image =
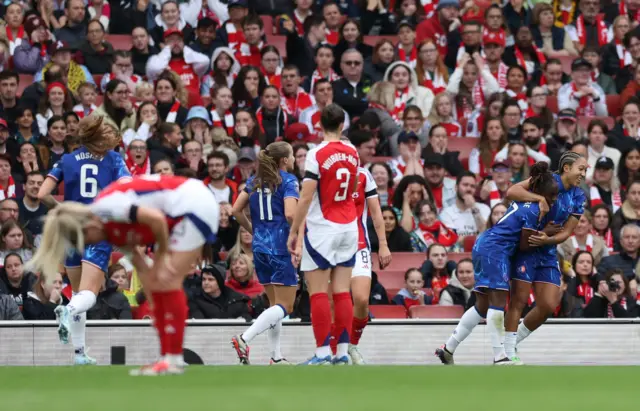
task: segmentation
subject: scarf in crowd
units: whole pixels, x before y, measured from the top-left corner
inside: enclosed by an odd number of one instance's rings
[[[608,43],[607,35],[608,31],[603,15],[600,14],[596,16],[596,28],[598,36],[598,45],[601,47]],[[587,37],[584,19],[584,15],[580,15],[576,21],[576,29],[579,42],[582,46],[586,45]]]
[[[607,318],[615,318],[615,316],[613,312],[612,305],[610,302],[607,307]],[[623,308],[626,310],[627,308],[627,304],[626,299],[627,298],[623,297],[618,301],[622,307]]]
[[[261,63],[261,50],[265,44],[261,41],[258,45],[250,45],[246,42],[240,43],[236,51],[235,56],[238,62],[242,66],[246,66],[250,65],[252,66],[259,67]]]
[[[103,80],[101,82],[102,84],[106,84],[112,80],[116,79],[116,76],[112,73],[108,73],[103,76]],[[139,76],[135,74],[134,74],[130,76],[131,81],[135,84],[136,84],[143,79]]]
[[[598,189],[594,184],[590,189],[590,206],[593,207],[599,204],[603,204],[603,200],[602,200]],[[619,210],[622,205],[621,195],[619,190],[612,191],[612,212],[615,213]]]
[[[15,184],[13,177],[10,175],[8,178],[8,182],[6,187],[4,187],[0,186],[0,201],[9,198],[14,198],[16,197]]]
[[[73,61],[69,62],[69,67],[67,77],[67,88],[72,91],[76,92],[79,86],[83,83],[87,81],[85,74],[80,65]],[[43,75],[54,63],[50,61],[51,62],[47,63],[43,69]]]
[[[236,50],[240,44],[246,41],[245,37],[242,31],[238,31],[235,26],[230,20],[224,26],[227,32],[228,45],[232,50]]]
[[[331,29],[327,28],[325,30],[325,43],[330,45],[333,46],[337,45],[339,41],[339,32],[337,31],[329,30]]]
[[[500,61],[497,72],[495,73],[491,73],[497,81],[500,88],[505,89],[506,89],[507,83],[507,74],[509,67],[501,61]],[[482,80],[482,77],[480,77],[480,80]]]
[[[310,95],[303,90],[302,88],[298,88],[295,94],[295,96],[291,97],[286,96],[284,92],[282,92],[281,101],[281,107],[287,114],[295,117],[299,117],[300,113],[307,108],[314,104],[312,99]]]
[[[394,119],[397,122],[402,122],[399,120],[404,112],[407,103],[409,99],[409,87],[407,87],[403,90],[396,90],[395,98],[394,103]]]
[[[620,68],[623,68],[632,63],[632,58],[631,53],[627,50],[619,39],[615,39],[615,43],[617,55],[619,59],[619,64]]]
[[[73,112],[81,119],[87,116],[92,115],[90,114],[98,108],[93,104],[92,103],[89,109],[85,109],[82,104],[78,104],[73,107]]]
[[[306,19],[307,18],[313,15],[313,14],[310,10],[308,15],[304,19],[302,16],[301,17],[296,7],[293,12],[293,20],[295,24],[296,30],[299,36],[303,37],[305,33],[304,27],[304,23]]]
[[[169,111],[165,120],[165,122],[171,123],[175,123],[176,121],[178,112],[181,105],[179,101],[177,100],[176,99],[170,108]]]
[[[606,246],[611,253],[614,249],[614,243],[612,234],[612,230],[609,228],[604,234],[604,236],[601,236],[597,231],[593,230],[592,229],[592,234],[597,235],[601,237],[605,243]]]
[[[594,291],[593,289],[589,283],[582,283],[577,286],[577,296],[584,298],[585,304],[585,306],[589,304],[590,300],[592,299],[594,295]]]
[[[595,115],[595,105],[593,99],[591,95],[584,95],[579,100],[579,106],[576,111],[577,116],[594,117]],[[576,82],[571,82],[572,90],[573,91],[570,96],[571,99],[573,99],[573,93],[579,92],[575,83]]]
[[[458,239],[458,235],[452,230],[448,228],[437,219],[432,225],[428,226],[422,223],[417,223],[421,241],[428,247],[432,244],[437,243],[447,247],[454,245]]]
[[[503,201],[499,190],[495,182],[496,181],[490,180],[489,187],[490,185],[490,192],[489,197],[490,207],[492,208]]]
[[[529,108],[526,95],[526,87],[523,87],[523,90],[519,93],[514,91],[510,89],[506,89],[505,92],[507,95],[509,97],[516,100],[520,108],[523,112],[526,112]]]
[[[287,127],[288,123],[288,115],[284,109],[279,110],[277,115],[276,122],[280,122],[280,113],[283,117],[283,128],[281,132],[279,137],[283,137]],[[256,112],[256,118],[262,133],[266,133],[266,132],[263,126],[263,109],[261,106]]]
[[[314,90],[315,82],[321,79],[326,79],[332,82],[337,80],[341,77],[335,73],[333,69],[329,69],[329,75],[325,77],[321,74],[317,68],[313,71],[310,86],[309,91],[314,94]]]
[[[447,136],[452,137],[463,137],[462,127],[459,122],[452,118],[445,121],[441,121],[438,125],[446,129]]]
[[[425,18],[429,18],[433,16],[435,12],[439,2],[439,0],[421,0],[422,8],[423,6],[424,14]],[[391,7],[388,9],[393,10]]]
[[[412,68],[416,68],[417,58],[417,49],[415,45],[413,46],[409,55],[407,53],[404,49],[400,43],[398,43],[397,47],[398,59],[403,62],[408,63]]]
[[[6,35],[9,42],[10,48],[10,54],[13,55],[15,48],[21,45],[25,32],[23,24],[18,29],[15,39],[12,33],[11,29],[7,24],[6,29]]]
[[[145,155],[146,157],[142,165],[139,165],[134,162],[134,159],[130,149],[126,153],[125,158],[125,162],[127,167],[129,171],[132,176],[141,175],[149,175],[151,170],[150,157],[147,151]]]
[[[473,105],[475,107],[483,107],[485,103],[485,98],[483,89],[482,85],[480,81],[476,81],[476,82],[473,87],[472,91]],[[473,111],[473,107],[469,107],[469,115],[471,111]],[[468,117],[468,115],[465,115],[465,117]]]
[[[262,74],[264,75],[266,83],[270,85],[274,86],[281,90],[281,77],[282,67],[278,66],[273,74],[268,74],[264,68],[264,67],[260,66]]]
[[[492,30],[489,28],[485,26],[483,29],[483,39],[495,39],[497,38],[500,42],[500,44],[505,44],[506,42],[506,32],[504,28],[501,28],[497,30]]]
[[[577,7],[576,6],[576,2],[572,1],[570,6],[567,8],[566,6],[562,6],[560,0],[554,0],[554,6],[555,26],[559,28],[563,28],[567,25],[570,25],[573,21]]]
[[[587,236],[586,240],[585,249],[587,252],[592,253],[593,249],[594,239],[593,235],[590,232]],[[581,250],[579,244],[575,235],[572,235],[570,238],[572,245],[572,246],[576,252]]]
[[[213,105],[210,110],[210,114],[212,118],[213,127],[217,127],[224,128],[229,136],[233,135],[235,124],[233,113],[229,110],[226,111],[223,120]]]
[[[447,84],[444,79],[441,73],[436,69],[432,77],[431,73],[427,70],[424,71],[424,79],[421,85],[425,87],[432,91],[434,95],[436,95],[446,90]]]
[[[626,4],[624,0],[621,0],[619,4],[619,15],[628,15],[628,9]],[[640,9],[635,12],[635,17],[634,15],[632,19],[636,21],[640,22]]]
[[[526,61],[522,52],[518,46],[514,46],[514,51],[517,62],[522,67],[528,72],[527,68]],[[538,62],[540,66],[544,66],[546,62],[546,58],[543,53],[539,50],[535,44],[532,45],[533,50],[537,57]]]

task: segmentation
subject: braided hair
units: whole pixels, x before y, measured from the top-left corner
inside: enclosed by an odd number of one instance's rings
[[[558,173],[563,175],[564,171],[564,166],[567,165],[570,167],[579,159],[583,156],[576,152],[572,151],[565,151],[567,152],[563,153],[559,161],[559,168]]]
[[[531,191],[546,198],[551,198],[556,196],[558,192],[558,187],[552,173],[549,169],[549,165],[544,162],[536,162],[531,168],[530,173],[531,179],[530,183]]]

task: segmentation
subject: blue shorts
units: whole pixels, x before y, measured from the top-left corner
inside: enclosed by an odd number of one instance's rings
[[[509,283],[510,277],[511,262],[508,257],[502,258],[497,258],[480,255],[473,255],[473,264],[475,276],[475,291],[484,292],[486,289],[507,291],[511,288]]]
[[[531,283],[533,283],[538,266],[539,254],[535,252],[518,253],[513,257],[511,279]]]
[[[85,262],[95,266],[106,273],[110,264],[110,260],[112,251],[112,246],[108,242],[104,241],[99,243],[85,246],[84,254],[82,255],[75,251],[72,254],[68,255],[65,261],[64,266],[69,268],[80,267],[82,262]]]
[[[513,266],[512,279],[532,283],[540,282],[553,284],[557,286],[561,286],[561,274],[557,258],[545,258],[538,253],[531,253],[517,254],[513,261]]]
[[[254,260],[255,270],[260,283],[264,285],[274,284],[272,285],[297,286],[298,282],[298,277],[296,268],[292,264],[290,255],[274,255],[258,252],[254,252]]]

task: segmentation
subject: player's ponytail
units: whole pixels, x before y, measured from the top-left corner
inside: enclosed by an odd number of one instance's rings
[[[92,215],[88,206],[74,202],[64,202],[48,212],[45,218],[41,243],[32,259],[26,265],[27,270],[40,273],[45,276],[47,283],[51,284],[68,249],[74,247],[80,252],[84,252],[84,237],[83,228]]]
[[[567,165],[571,167],[576,161],[582,157],[579,153],[571,151],[565,151],[567,152],[563,153],[559,161],[559,168],[558,173],[563,175],[564,171],[564,166]]]
[[[288,158],[292,152],[292,148],[290,144],[286,142],[275,142],[270,144],[258,154],[258,165],[256,175],[254,182],[254,190],[263,190],[266,188],[270,190],[270,192],[274,192],[276,188],[282,181],[279,171],[280,167],[280,160]]]
[[[106,123],[104,117],[99,115],[92,115],[82,119],[79,123],[79,142],[87,148],[91,154],[101,157],[105,155],[110,150],[114,149],[120,144],[121,138],[120,132],[113,126]]]
[[[551,171],[550,171],[548,163],[544,162],[537,162],[531,167],[530,174],[531,179],[530,184],[531,191],[536,194],[546,197],[551,197],[557,195],[558,188]]]

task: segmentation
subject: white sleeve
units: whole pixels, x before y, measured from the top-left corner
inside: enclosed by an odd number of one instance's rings
[[[366,169],[361,167],[360,172],[364,173],[366,182],[365,185],[365,197],[368,198],[377,197],[378,195],[377,190],[377,186],[370,172]]]
[[[447,207],[442,210],[439,217],[440,221],[446,226],[453,229],[456,225],[454,219],[451,214],[450,211],[450,207]]]
[[[480,204],[482,203],[476,205],[480,208],[479,209],[480,213],[483,219],[486,221],[489,217],[491,213],[491,209],[485,204]]]
[[[306,155],[305,166],[305,179],[307,179],[307,175],[311,174],[311,175],[315,176],[314,180],[319,180],[320,175],[319,174],[319,164],[316,157],[317,150],[312,150]]]
[[[575,110],[579,107],[579,101],[573,97],[573,92],[571,82],[560,87],[557,98],[558,100],[558,109],[560,110],[569,108]]]
[[[130,212],[133,205],[130,197],[124,192],[114,192],[93,202],[90,206],[92,213],[100,218],[104,222],[131,222],[130,218]]]
[[[469,171],[470,171],[477,175],[475,176],[479,175],[480,171],[480,163],[479,159],[480,153],[478,149],[477,148],[473,148],[470,153],[469,156]]]
[[[550,164],[550,159],[548,156],[541,152],[534,150],[529,147],[527,147],[528,156],[532,158],[536,162],[544,162],[548,164]]]
[[[499,83],[491,73],[487,65],[480,73],[483,80],[483,92],[485,96],[489,96],[495,93],[500,91]]]
[[[41,136],[47,136],[48,132],[47,125],[47,119],[42,115],[37,113],[36,118],[37,123]]]
[[[216,14],[220,22],[222,23],[230,19],[228,9],[228,5],[218,0],[207,0],[207,4],[208,8]]]
[[[564,27],[566,33],[573,42],[578,42],[579,40],[577,33],[577,31],[574,25],[565,25]]]
[[[168,66],[171,59],[171,49],[169,46],[165,46],[165,48],[159,53],[150,57],[147,63],[146,68],[147,76],[149,80],[154,81]],[[185,55],[185,62],[186,60],[186,53]],[[185,51],[187,48],[185,46]]]
[[[495,161],[502,161],[506,159],[508,155],[508,145],[505,145],[495,156]]]
[[[123,142],[126,148],[130,145],[133,140],[139,140],[146,141],[150,136],[150,127],[146,122],[142,122],[140,126],[136,132],[132,129],[127,129],[123,135]]]
[[[209,68],[209,64],[210,60],[205,54],[200,53],[193,50],[187,46],[185,46],[183,51],[184,55],[184,59],[186,63],[191,65],[198,76],[201,77],[205,75]]]
[[[608,116],[608,109],[606,103],[606,96],[602,88],[598,84],[594,83],[591,86],[597,91],[600,97],[598,101],[594,101],[595,110],[596,116],[600,116],[603,117]]]
[[[459,93],[459,86],[462,79],[463,72],[463,68],[460,66],[458,66],[450,77],[447,86],[446,91],[450,94],[454,96]]]
[[[307,127],[310,133],[313,133],[313,126],[311,123],[311,117],[309,114],[310,111],[307,108],[300,113],[299,120],[299,122],[305,124]]]
[[[110,80],[111,77],[108,75],[104,75],[101,80],[100,84],[100,88],[103,94],[104,92],[105,94],[107,84]]]
[[[189,3],[183,3],[179,5],[181,15],[185,22],[195,29],[197,26],[199,13],[202,6],[202,2],[198,0],[189,0]]]

